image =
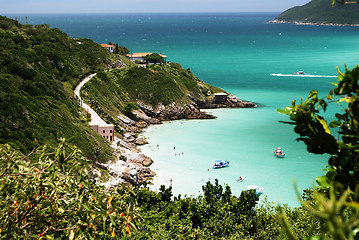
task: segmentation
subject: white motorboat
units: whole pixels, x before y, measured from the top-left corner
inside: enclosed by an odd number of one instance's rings
[[[280,147],[276,148],[275,147],[274,153],[276,157],[280,158],[284,158],[285,157],[285,153],[283,152],[282,151]]]
[[[263,190],[263,188],[264,187],[255,185],[251,185],[246,187],[248,191],[249,190],[253,190],[255,191],[257,195],[261,194]]]

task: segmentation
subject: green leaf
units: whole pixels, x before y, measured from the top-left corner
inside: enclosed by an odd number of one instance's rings
[[[331,128],[335,128],[341,125],[341,122],[339,121],[334,120],[332,121],[331,121],[329,125]]]
[[[317,176],[316,181],[321,187],[328,188],[329,190],[330,185],[327,180],[327,177],[325,176],[320,176],[322,177],[318,177]]]
[[[86,209],[89,211],[90,211],[90,209],[87,203],[84,203],[83,205],[85,208]]]
[[[316,120],[321,124],[326,133],[331,134],[331,132],[326,121],[323,117],[319,116],[316,116]]]
[[[290,107],[286,107],[283,109],[277,109],[277,113],[278,111],[279,113],[289,115],[291,111],[292,108]]]

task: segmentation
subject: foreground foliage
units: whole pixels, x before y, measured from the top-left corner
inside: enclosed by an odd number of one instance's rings
[[[132,203],[132,196],[129,188],[119,196],[115,190],[106,190],[93,184],[89,176],[90,166],[88,161],[83,156],[80,150],[68,144],[62,139],[55,152],[48,152],[45,147],[32,152],[26,156],[15,150],[11,149],[9,145],[3,145],[0,149],[0,179],[1,183],[0,188],[0,225],[1,239],[37,239],[46,236],[46,239],[53,239],[66,236],[70,239],[80,236],[90,239],[106,239],[116,235],[130,234],[130,224],[133,228],[137,220]]]
[[[292,106],[288,106],[283,109],[277,111],[289,115],[292,122],[288,123],[295,125],[294,131],[301,136],[297,140],[305,143],[309,152],[317,154],[331,154],[328,162],[329,166],[325,175],[316,179],[321,187],[321,193],[316,193],[314,197],[316,203],[313,207],[303,203],[303,206],[323,221],[323,230],[320,236],[321,239],[359,239],[359,143],[359,65],[350,71],[347,67],[345,74],[339,71],[338,82],[333,84],[337,87],[329,93],[326,97],[320,98],[317,91],[312,91],[304,102],[303,100],[298,104],[293,100]],[[335,114],[332,121],[328,124],[320,112],[325,112],[329,104],[341,104],[343,111]],[[284,224],[291,239],[298,239],[295,235],[290,232],[288,224]],[[337,132],[332,133],[331,129],[340,128]]]
[[[161,187],[158,193],[151,191],[146,187],[120,187],[116,189],[106,189],[96,185],[91,177],[91,165],[77,148],[72,146],[62,139],[54,152],[49,152],[47,148],[43,147],[25,155],[13,149],[8,145],[0,145],[0,239],[96,239],[125,239],[129,238],[140,239],[268,239],[277,238],[281,235],[276,215],[278,208],[273,205],[268,204],[257,205],[259,197],[252,191],[243,191],[239,197],[233,196],[229,187],[220,185],[217,180],[213,183],[207,182],[203,187],[203,196],[195,197],[172,197],[171,188]],[[308,234],[307,225],[317,225],[316,221],[308,212],[301,208],[295,209],[285,208],[292,223],[298,226],[297,233],[301,236]]]

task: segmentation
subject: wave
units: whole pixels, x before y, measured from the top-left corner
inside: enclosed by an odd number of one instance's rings
[[[335,78],[338,76],[324,75],[318,75],[302,74],[279,74],[274,73],[270,74],[271,76],[288,77],[308,77],[325,78]]]

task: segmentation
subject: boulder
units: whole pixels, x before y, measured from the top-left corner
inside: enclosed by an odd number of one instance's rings
[[[136,125],[138,128],[144,128],[148,126],[148,124],[144,121],[141,120],[137,122]]]
[[[135,125],[136,122],[128,117],[124,115],[118,115],[117,118],[125,124],[131,125]]]
[[[135,142],[136,145],[143,145],[148,144],[147,140],[143,137],[140,137],[136,139]]]

